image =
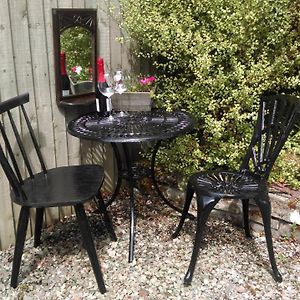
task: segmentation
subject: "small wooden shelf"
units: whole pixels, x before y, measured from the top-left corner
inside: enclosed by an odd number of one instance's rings
[[[83,106],[87,106],[92,104],[95,103],[95,93],[90,93],[92,94],[85,94],[79,97],[78,96],[74,97],[65,97],[58,102],[58,105],[64,107],[72,107]]]

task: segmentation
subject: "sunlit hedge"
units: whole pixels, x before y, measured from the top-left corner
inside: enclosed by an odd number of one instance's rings
[[[74,76],[76,80],[89,80],[90,76],[91,76],[90,72],[92,53],[91,34],[88,30],[83,27],[77,26],[66,29],[60,36],[61,50],[62,52],[63,50],[66,54],[67,71],[69,76],[74,80]],[[77,66],[82,68],[80,74],[76,74],[72,69]]]
[[[138,54],[151,60],[158,76],[156,104],[169,110],[182,109],[192,113],[199,122],[197,133],[192,136],[186,136],[175,141],[173,145],[160,152],[159,157],[161,163],[172,170],[180,170],[185,176],[196,170],[224,167],[234,169],[238,167],[249,140],[259,98],[264,91],[279,91],[286,89],[296,92],[300,82],[300,43],[299,33],[300,25],[299,18],[300,0],[254,0],[250,1],[238,0],[121,0],[122,24],[131,38],[139,45]],[[287,182],[299,188],[300,148],[300,134],[291,138],[272,175],[273,179]]]

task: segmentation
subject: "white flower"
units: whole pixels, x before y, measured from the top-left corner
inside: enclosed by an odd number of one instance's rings
[[[80,66],[76,66],[76,71],[74,71],[78,74],[80,74],[82,70],[82,67]]]
[[[300,216],[299,211],[295,210],[294,211],[290,213],[290,221],[295,224],[300,225]]]
[[[82,69],[82,67],[80,66],[75,66],[71,68],[72,72],[79,74],[81,73]]]

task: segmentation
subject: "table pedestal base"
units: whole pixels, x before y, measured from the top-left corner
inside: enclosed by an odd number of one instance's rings
[[[116,144],[115,143],[111,143],[117,163],[118,175],[116,187],[110,199],[107,201],[106,206],[111,205],[116,198],[120,191],[122,179],[126,179],[128,183],[129,191],[129,195],[130,203],[129,201],[130,217],[129,244],[129,252],[128,261],[132,262],[134,258],[135,235],[136,217],[135,212],[135,208],[134,189],[135,181],[140,179],[145,176],[139,176],[136,172],[133,160],[131,157],[129,149],[129,143],[122,143],[122,149],[124,156],[125,164],[125,168],[123,167],[120,152]],[[155,189],[157,193],[163,202],[168,206],[178,212],[182,214],[182,210],[171,203],[166,198],[161,191],[156,180],[155,173],[155,160],[161,141],[158,141],[153,149],[151,162],[150,175]],[[188,216],[190,219],[194,219],[193,215],[189,214]]]

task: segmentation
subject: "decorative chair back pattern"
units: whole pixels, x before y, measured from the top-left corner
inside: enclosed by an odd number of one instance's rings
[[[3,117],[0,121],[0,130],[4,143],[4,148],[0,143],[0,161],[5,173],[16,196],[25,199],[25,195],[22,189],[23,180],[19,166],[20,164],[24,164],[26,170],[31,178],[34,178],[34,172],[31,163],[24,146],[24,137],[29,133],[33,148],[34,149],[42,170],[46,175],[47,171],[39,146],[25,109],[23,105],[29,101],[29,94],[28,93],[12,98],[8,101],[0,103],[0,113]],[[13,118],[13,113],[19,113],[20,117],[20,121],[23,126],[23,130],[18,130],[17,126]],[[13,150],[18,147],[20,154],[21,162],[16,151]],[[7,154],[5,156],[5,148]],[[11,111],[16,108],[16,111]],[[17,108],[20,107],[20,110]]]
[[[270,174],[272,168],[281,150],[299,118],[300,114],[300,99],[289,95],[269,95],[261,98],[258,117],[253,136],[245,157],[241,165],[240,170],[249,170],[263,179],[267,180]]]

